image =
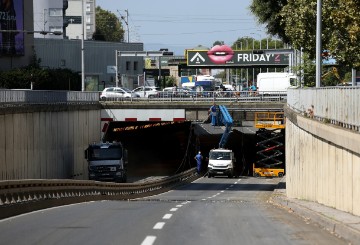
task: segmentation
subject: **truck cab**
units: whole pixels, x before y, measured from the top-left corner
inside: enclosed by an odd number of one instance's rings
[[[218,148],[219,149],[214,149],[210,150],[209,154],[208,173],[208,177],[210,178],[217,175],[226,175],[230,178],[232,178],[235,174],[234,167],[235,169],[235,162],[236,160],[234,156],[234,152],[230,149],[226,149]]]
[[[120,142],[106,143],[101,142],[97,143],[89,144],[88,148],[85,151],[85,157],[88,162],[88,166],[89,180],[109,181],[122,182],[127,182],[127,173],[128,155],[127,151]]]

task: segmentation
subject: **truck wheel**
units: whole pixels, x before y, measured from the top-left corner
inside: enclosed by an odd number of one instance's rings
[[[283,173],[281,171],[279,174],[278,172],[278,177],[283,177]]]
[[[260,177],[260,174],[259,173],[255,173],[254,176],[256,177]]]

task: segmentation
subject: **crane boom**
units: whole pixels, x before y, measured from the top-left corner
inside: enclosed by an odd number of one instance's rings
[[[233,122],[233,120],[226,107],[222,105],[219,105],[219,111],[220,109],[219,118],[219,122],[220,124],[225,126],[225,130],[223,134],[219,143],[219,148],[224,148],[225,144],[226,144],[232,128]]]

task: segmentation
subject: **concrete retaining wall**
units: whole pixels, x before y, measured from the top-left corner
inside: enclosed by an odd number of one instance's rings
[[[286,192],[288,197],[292,198],[303,199],[316,202],[360,216],[360,133],[324,123],[300,115],[288,108],[285,108],[285,115],[287,116],[286,129]]]
[[[27,179],[61,179],[66,178],[87,179],[87,164],[84,158],[84,151],[90,142],[100,140],[100,109],[79,110],[78,108],[70,109],[56,110],[48,108],[47,110],[29,110],[29,112],[13,113],[5,113],[0,115],[0,180]]]

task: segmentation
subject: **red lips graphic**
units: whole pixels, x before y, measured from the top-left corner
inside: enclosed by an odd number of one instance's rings
[[[226,62],[231,60],[234,54],[234,51],[229,46],[225,45],[216,45],[207,52],[207,54],[209,58],[213,63],[218,64],[225,64]]]

